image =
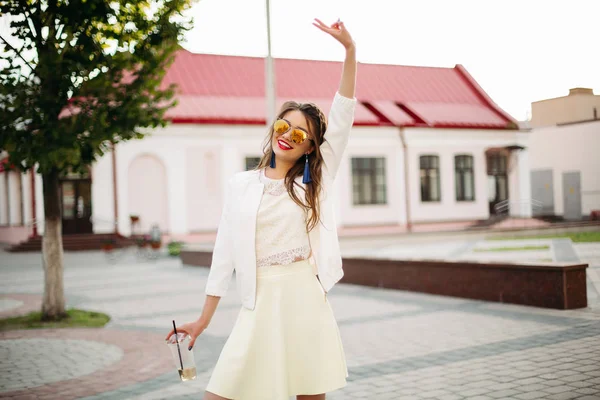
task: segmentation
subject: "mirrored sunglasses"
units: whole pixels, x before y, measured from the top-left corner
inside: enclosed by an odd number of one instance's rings
[[[290,140],[297,144],[302,144],[308,139],[309,139],[307,134],[304,130],[297,128],[292,128],[291,124],[287,120],[283,119],[279,119],[275,121],[273,128],[274,128],[274,132],[278,135],[282,135],[292,130],[290,136]]]

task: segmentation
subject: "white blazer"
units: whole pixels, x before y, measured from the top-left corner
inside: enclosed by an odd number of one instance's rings
[[[259,178],[259,170],[238,173],[229,180],[226,191],[225,202],[218,229],[209,276],[205,290],[207,295],[222,297],[226,294],[234,270],[235,270],[237,287],[243,306],[251,310],[255,308],[256,294],[256,269],[255,236],[257,215],[264,187]],[[342,262],[335,220],[334,205],[329,195],[347,143],[354,118],[356,99],[345,98],[336,92],[328,118],[328,127],[320,148],[324,163],[322,171],[322,192],[320,196],[320,214],[321,220],[309,234],[309,239],[313,256],[316,262],[319,279],[324,291],[328,292],[343,276]],[[302,176],[295,180],[302,186]]]

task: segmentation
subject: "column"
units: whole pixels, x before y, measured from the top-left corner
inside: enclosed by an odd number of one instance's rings
[[[518,174],[518,178],[519,192],[522,198],[530,201],[523,202],[521,208],[520,213],[521,217],[528,218],[532,217],[532,203],[536,199],[532,199],[531,186],[531,173],[529,159],[529,151],[526,149],[517,152]]]
[[[43,236],[44,228],[44,224],[45,216],[44,207],[43,184],[42,175],[35,173],[36,209],[36,218],[38,229],[38,234]]]
[[[168,155],[166,152],[162,154],[164,158],[166,171],[168,192],[169,234],[186,234],[188,230],[187,226],[186,211],[186,190],[185,151],[173,148],[169,148]]]
[[[7,177],[8,171],[4,170],[0,175],[0,225],[8,225],[9,221],[8,214],[8,192]]]
[[[8,173],[8,190],[9,194],[8,198],[9,204],[8,203],[9,213],[9,224],[12,226],[18,226],[22,224],[21,211],[21,196],[22,198],[20,181],[21,177],[21,173],[17,171],[12,171]]]

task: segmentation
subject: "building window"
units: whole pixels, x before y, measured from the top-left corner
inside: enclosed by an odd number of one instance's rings
[[[245,168],[247,170],[245,171],[257,169],[256,168],[260,162],[261,158],[259,157],[246,157],[245,160]]]
[[[353,199],[353,205],[364,205],[387,204],[385,165],[385,160],[382,156],[381,158],[352,158]]]
[[[457,155],[455,158],[455,178],[456,200],[459,201],[475,201],[474,179],[473,156],[467,155]]]
[[[441,201],[440,184],[439,156],[427,155],[425,156],[420,156],[420,171],[421,193],[421,202],[437,202]]]

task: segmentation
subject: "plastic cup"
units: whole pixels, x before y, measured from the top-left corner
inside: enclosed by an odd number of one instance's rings
[[[188,381],[196,378],[196,369],[193,351],[187,350],[191,341],[191,337],[184,333],[178,333],[177,337],[178,345],[175,339],[175,334],[172,334],[166,342],[171,351],[172,357],[179,374],[181,381]]]

